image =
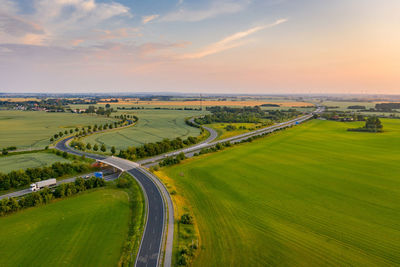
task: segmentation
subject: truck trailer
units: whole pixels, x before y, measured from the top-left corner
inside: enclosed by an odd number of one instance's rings
[[[54,179],[50,179],[37,182],[30,185],[31,191],[34,192],[44,188],[45,187],[50,187],[55,186],[57,182],[56,179],[52,178]]]

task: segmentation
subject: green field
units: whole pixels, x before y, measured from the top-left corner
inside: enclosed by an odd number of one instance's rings
[[[110,122],[115,121],[115,119],[92,115],[65,113],[52,113],[36,111],[14,111],[4,110],[0,112],[0,148],[12,146],[16,146],[18,149],[29,148],[43,148],[49,144],[50,137],[59,132],[89,125],[109,123]]]
[[[37,152],[35,153],[28,153],[12,155],[0,157],[0,172],[7,173],[13,170],[17,170],[30,168],[47,166],[52,164],[56,162],[70,162],[69,160],[49,152]]]
[[[79,195],[47,205],[28,209],[6,217],[0,217],[0,262],[0,266],[116,266],[120,257],[122,247],[128,231],[129,217],[129,212],[128,194],[121,190],[101,189]]]
[[[161,141],[165,138],[172,139],[178,137],[185,138],[189,136],[197,136],[201,133],[199,129],[186,125],[184,119],[188,117],[197,116],[203,113],[196,111],[156,110],[135,110],[133,111],[126,111],[125,114],[133,114],[139,117],[137,125],[125,129],[113,131],[105,133],[95,134],[87,137],[83,139],[83,142],[94,144],[104,144],[109,148],[114,146],[118,149],[124,149],[128,146],[139,146],[145,143]]]
[[[303,125],[277,133],[265,138],[212,154],[189,160],[185,163],[164,169],[165,173],[174,180],[177,192],[185,197],[191,205],[199,228],[201,243],[200,253],[194,262],[194,266],[389,266],[400,265],[400,135],[400,120],[382,120],[386,133],[379,134],[347,132],[346,128],[359,126],[363,123],[348,123],[314,120]]]
[[[262,126],[262,124],[252,123],[212,123],[214,124],[209,124],[205,125],[217,131],[219,137],[215,140],[220,140],[234,136],[249,132],[250,130],[254,130],[258,126]],[[234,130],[228,131],[224,128],[229,125],[231,125],[236,127],[236,129]],[[240,129],[238,128],[242,126],[246,127],[246,129]]]

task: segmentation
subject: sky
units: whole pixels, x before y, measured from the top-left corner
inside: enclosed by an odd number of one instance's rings
[[[262,94],[317,93],[388,94],[400,94],[400,0],[392,0],[176,0],[0,0],[0,92],[48,92],[52,93],[135,92],[245,93]]]

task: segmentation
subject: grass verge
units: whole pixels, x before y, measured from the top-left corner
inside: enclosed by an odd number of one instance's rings
[[[145,202],[143,193],[139,185],[135,179],[130,175],[124,172],[120,177],[117,182],[117,187],[124,188],[124,191],[128,193],[129,197],[130,213],[130,221],[128,235],[124,244],[118,266],[129,266],[134,265],[140,244],[144,228],[146,210],[145,206]]]

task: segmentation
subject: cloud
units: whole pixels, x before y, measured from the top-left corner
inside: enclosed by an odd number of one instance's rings
[[[34,13],[27,15],[19,15],[18,5],[8,0],[0,0],[0,43],[28,44],[41,45],[70,45],[75,39],[82,39],[83,36],[100,27],[111,29],[119,28],[118,20],[127,17],[132,17],[129,8],[119,3],[115,2],[104,3],[93,0],[32,0],[34,8]]]
[[[43,33],[43,30],[41,26],[36,23],[32,22],[31,22],[20,17],[7,14],[5,14],[0,11],[0,32],[14,36],[22,36],[30,33],[39,34]]]
[[[187,59],[197,59],[205,57],[214,54],[230,49],[241,46],[247,42],[242,40],[242,39],[250,35],[265,29],[273,27],[286,22],[288,19],[279,19],[273,23],[268,25],[254,27],[245,31],[236,33],[221,40],[206,47],[200,51],[193,53],[185,54],[180,58]]]
[[[185,21],[192,22],[199,21],[215,17],[219,15],[226,14],[231,14],[236,13],[244,9],[250,2],[250,0],[244,1],[215,1],[206,9],[199,10],[197,9],[188,9],[182,8],[178,10],[165,15],[161,20],[162,21],[170,22],[175,21]],[[183,2],[180,1],[179,4],[183,4]]]
[[[146,24],[158,18],[160,16],[157,14],[153,14],[155,15],[143,16],[142,19],[142,23],[145,24]]]

